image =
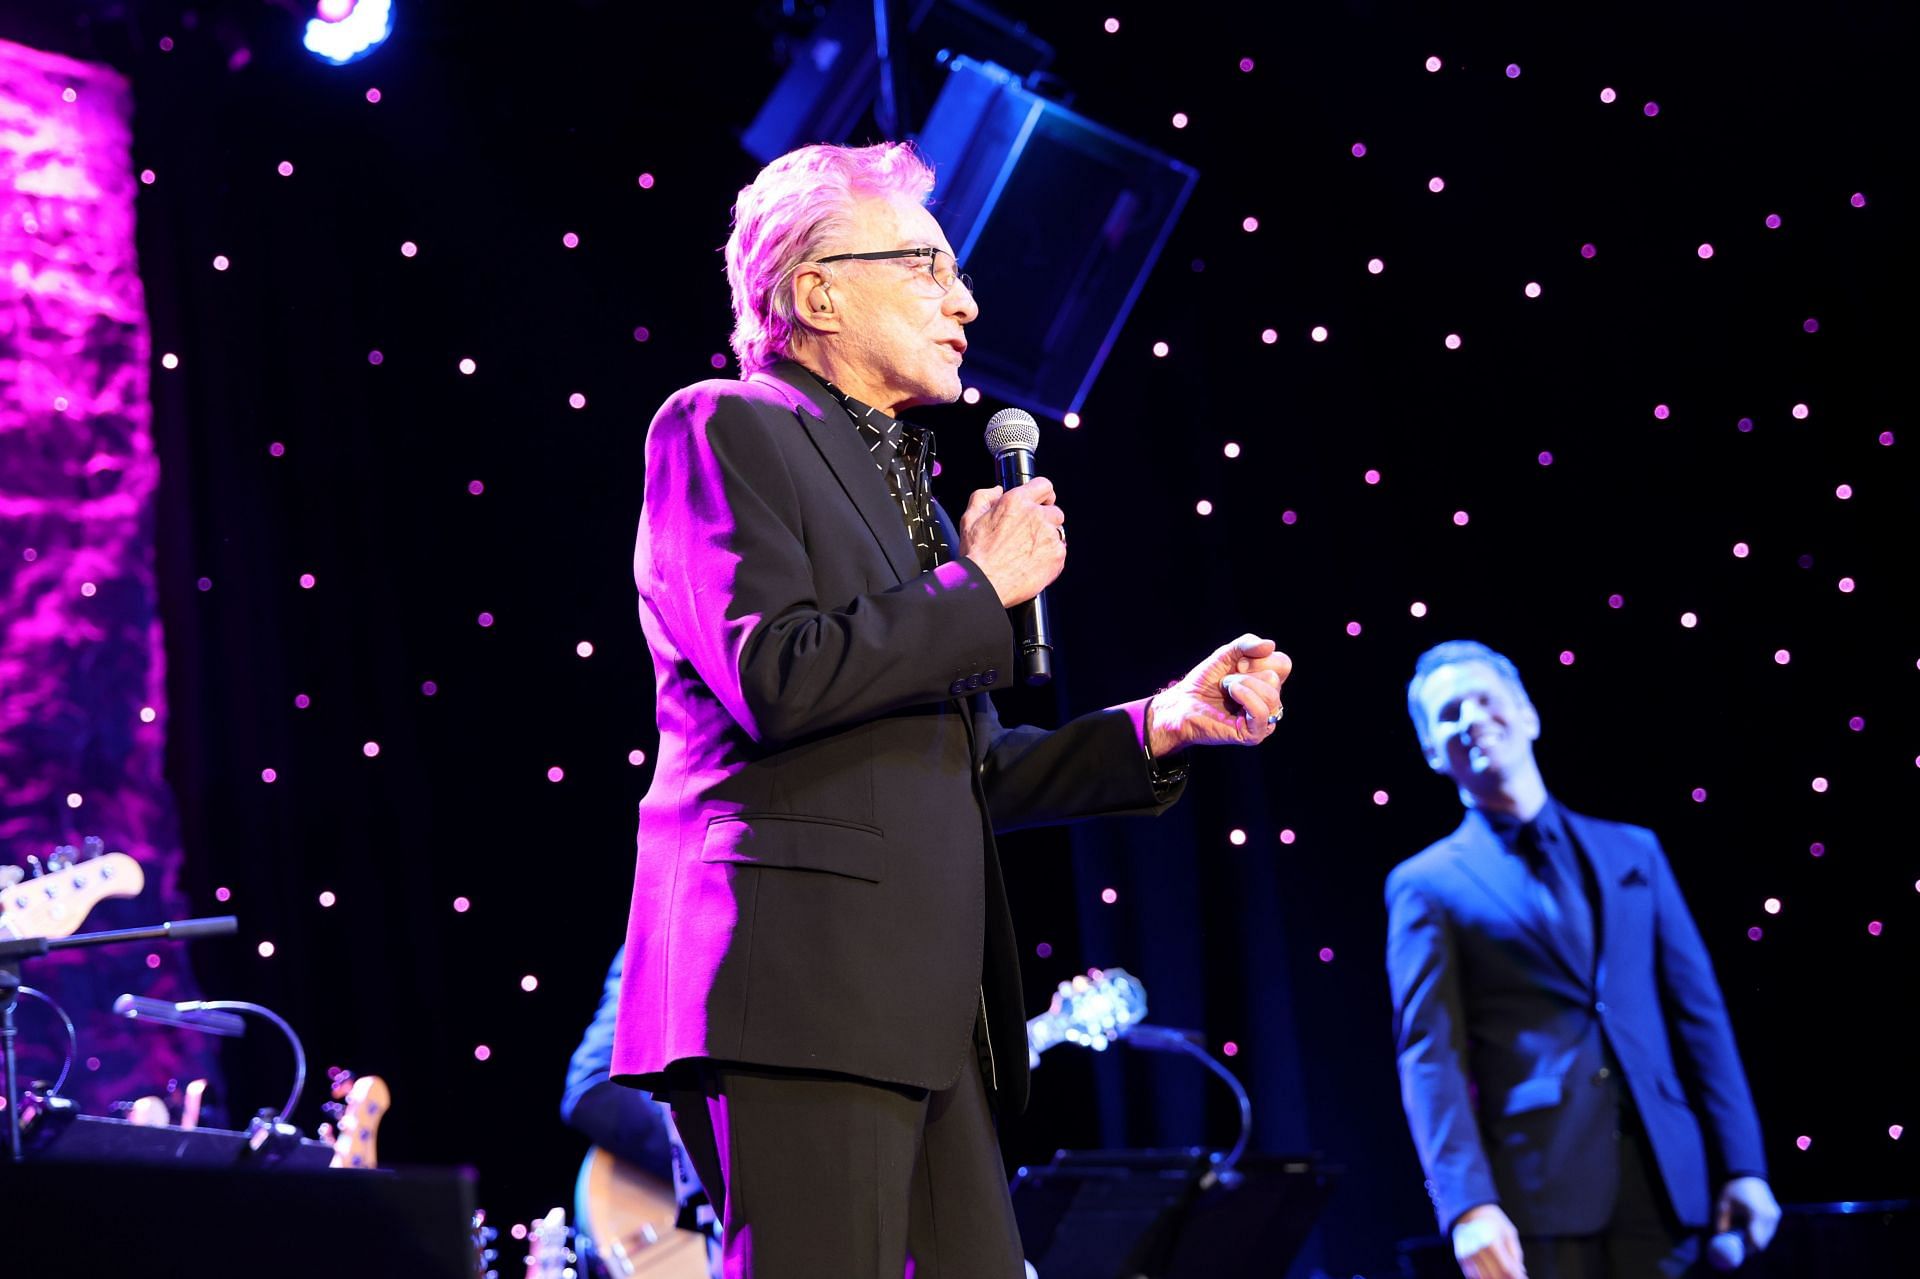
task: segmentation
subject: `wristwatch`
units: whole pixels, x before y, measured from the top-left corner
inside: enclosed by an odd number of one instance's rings
[[[1170,762],[1157,759],[1152,754],[1150,743],[1150,729],[1143,729],[1142,740],[1149,781],[1157,800],[1165,800],[1188,776],[1188,766],[1183,762]],[[1146,716],[1151,716],[1151,698],[1146,706]]]
[[[1149,752],[1147,759],[1149,780],[1156,799],[1165,799],[1186,780],[1188,772],[1186,764],[1165,764],[1154,759]]]

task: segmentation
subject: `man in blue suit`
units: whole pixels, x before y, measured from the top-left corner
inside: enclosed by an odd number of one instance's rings
[[[1682,1275],[1695,1267],[1704,1228],[1737,1233],[1740,1248],[1765,1248],[1780,1214],[1766,1180],[1764,1150],[1749,1089],[1704,945],[1653,832],[1580,815],[1557,804],[1547,792],[1532,751],[1541,722],[1512,662],[1471,640],[1443,643],[1420,657],[1408,690],[1409,709],[1431,768],[1454,781],[1467,817],[1453,834],[1393,869],[1387,882],[1388,950],[1403,1103],[1441,1225],[1469,1279]],[[1734,1234],[1716,1242],[1716,1261],[1734,1248]]]

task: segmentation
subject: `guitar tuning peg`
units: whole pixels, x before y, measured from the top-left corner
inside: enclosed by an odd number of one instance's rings
[[[36,855],[29,854],[27,860],[31,876],[37,878],[44,876],[47,870]]]
[[[105,842],[100,836],[88,835],[83,839],[84,859],[91,860],[99,857],[105,854]]]
[[[48,860],[47,866],[50,871],[57,871],[67,869],[73,865],[78,850],[71,844],[56,846]]]
[[[9,865],[0,867],[0,892],[8,889],[21,882],[25,877],[25,871],[18,866]]]

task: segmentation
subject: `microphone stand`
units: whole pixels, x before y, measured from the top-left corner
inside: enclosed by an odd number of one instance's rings
[[[0,1058],[4,1058],[6,1133],[8,1157],[16,1164],[22,1161],[19,1088],[17,1073],[15,1010],[21,984],[20,969],[23,960],[47,954],[51,951],[135,941],[180,941],[237,933],[237,917],[223,916],[173,921],[152,926],[76,934],[62,938],[29,938],[0,940]]]
[[[274,1024],[287,1038],[295,1058],[294,1084],[290,1096],[272,1122],[283,1125],[295,1108],[304,1089],[307,1075],[307,1060],[302,1041],[289,1023],[281,1016],[265,1006],[246,1001],[192,1001],[188,1004],[175,1005],[186,1017],[172,1021],[150,1016],[140,1016],[134,1009],[122,1012],[116,1000],[115,1011],[134,1020],[155,1025],[170,1025],[225,1037],[244,1036],[245,1024],[235,1013],[252,1013]]]
[[[1235,1145],[1223,1156],[1217,1153],[1212,1156],[1213,1167],[1208,1174],[1209,1179],[1232,1187],[1241,1176],[1233,1170],[1249,1144],[1252,1128],[1250,1100],[1243,1084],[1195,1039],[1197,1033],[1147,1024],[1138,1024],[1128,1029],[1120,1041],[1132,1047],[1149,1050],[1182,1052],[1194,1057],[1226,1083],[1235,1096],[1240,1116],[1240,1132]]]

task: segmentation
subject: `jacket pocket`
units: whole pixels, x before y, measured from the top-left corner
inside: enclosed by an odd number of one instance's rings
[[[1503,1116],[1509,1116],[1558,1105],[1563,1100],[1563,1083],[1559,1077],[1540,1077],[1521,1082],[1508,1091],[1501,1103],[1499,1113]]]
[[[762,866],[829,873],[873,883],[881,882],[884,850],[883,833],[878,826],[833,818],[781,813],[743,812],[714,817],[709,822],[701,853],[702,862]]]

